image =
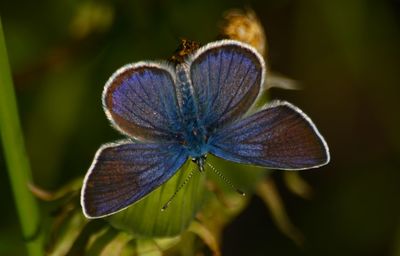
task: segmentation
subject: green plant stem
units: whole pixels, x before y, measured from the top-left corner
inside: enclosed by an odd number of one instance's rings
[[[14,198],[28,252],[30,256],[43,255],[42,238],[40,230],[40,221],[38,208],[36,200],[28,188],[28,185],[31,180],[31,173],[28,158],[24,146],[23,138],[18,116],[18,112],[11,75],[3,32],[2,24],[0,18],[0,132],[10,181],[14,196]]]

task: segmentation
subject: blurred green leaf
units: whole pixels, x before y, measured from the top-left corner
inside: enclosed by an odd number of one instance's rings
[[[193,221],[188,230],[198,235],[203,241],[211,250],[212,251],[214,256],[220,256],[221,254],[219,243],[216,237],[211,231],[207,229],[207,227],[196,221]]]
[[[26,153],[22,131],[20,123],[10,66],[9,65],[5,39],[3,33],[3,26],[0,18],[0,112],[0,134],[4,150],[8,174],[13,192],[18,215],[22,228],[22,232],[29,255],[41,255],[43,250],[42,237],[39,212],[36,200],[28,189],[28,183],[32,182],[32,176],[29,161]]]
[[[104,247],[98,255],[101,256],[120,256],[122,252],[131,239],[132,241],[132,236],[128,234],[123,232],[119,232],[117,233],[114,231],[115,234],[112,240],[107,243],[103,243]],[[97,254],[93,254],[87,253],[87,255],[95,255]]]
[[[80,212],[74,211],[76,212],[67,213],[67,216],[59,216],[63,219],[59,220],[57,219],[53,225],[60,225],[60,227],[54,227],[58,230],[53,230],[50,239],[48,240],[49,244],[47,250],[47,255],[52,256],[62,256],[66,255],[73,245],[85,226],[88,220],[83,219]]]
[[[305,199],[311,199],[313,195],[313,190],[311,186],[302,178],[299,172],[284,172],[283,175],[285,183],[288,189],[293,193]]]
[[[302,246],[304,242],[304,237],[302,233],[294,226],[289,217],[287,213],[282,199],[276,187],[275,182],[271,179],[266,179],[257,186],[257,193],[261,198],[269,209],[271,213],[273,219],[278,228],[288,237],[294,241],[298,246]]]
[[[79,234],[74,240],[72,245],[66,254],[61,254],[67,256],[84,255],[88,244],[89,243],[92,236],[97,233],[102,231],[103,230],[105,226],[105,222],[103,221],[89,221],[84,225],[83,226],[82,230],[79,225],[75,225],[75,229],[79,228],[78,229],[80,230]],[[81,215],[78,217],[81,218]]]
[[[162,256],[162,252],[160,248],[158,248],[157,244],[151,239],[141,239],[137,240],[137,254],[140,256]]]
[[[112,228],[105,228],[102,232],[95,237],[93,242],[90,243],[86,252],[87,255],[100,255],[105,249],[105,247],[115,239],[119,232]]]

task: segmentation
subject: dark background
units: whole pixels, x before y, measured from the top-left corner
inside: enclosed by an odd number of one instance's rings
[[[290,194],[284,186],[280,172],[273,173],[292,220],[306,236],[305,248],[300,248],[277,230],[261,200],[255,197],[249,207],[224,232],[223,255],[400,255],[400,70],[400,1],[271,1],[181,1],[74,1],[0,1],[0,10],[13,72],[22,124],[35,182],[46,189],[54,189],[85,173],[99,144],[121,137],[110,128],[100,105],[100,96],[105,82],[114,70],[126,63],[142,60],[167,58],[177,46],[178,38],[182,36],[204,43],[214,40],[218,34],[217,25],[224,11],[231,8],[252,7],[259,16],[268,36],[269,46],[269,63],[272,69],[300,81],[303,91],[271,89],[271,97],[290,101],[305,111],[314,121],[329,144],[332,156],[331,164],[319,169],[300,172],[315,190],[314,200],[307,201]],[[0,154],[0,202],[0,255],[24,255],[23,243],[2,154]]]

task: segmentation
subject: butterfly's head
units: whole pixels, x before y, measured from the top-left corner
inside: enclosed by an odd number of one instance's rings
[[[192,161],[196,164],[198,165],[200,172],[203,172],[204,170],[205,163],[207,156],[206,154],[203,155],[199,157],[193,158],[192,157]]]

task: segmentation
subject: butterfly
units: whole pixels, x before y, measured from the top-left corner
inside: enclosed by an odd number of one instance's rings
[[[113,126],[128,138],[124,140],[102,145],[98,151],[85,177],[81,193],[81,203],[84,215],[88,218],[100,218],[121,211],[144,197],[170,179],[189,158],[196,163],[200,171],[204,171],[207,154],[242,164],[250,164],[273,169],[300,170],[319,167],[328,163],[330,158],[327,144],[309,117],[298,108],[286,101],[273,101],[258,112],[250,115],[246,114],[257,98],[265,75],[265,64],[263,58],[253,47],[235,40],[222,40],[207,44],[187,56],[183,62],[176,65],[165,62],[140,62],[123,66],[110,77],[105,86],[102,97],[104,111]]]

